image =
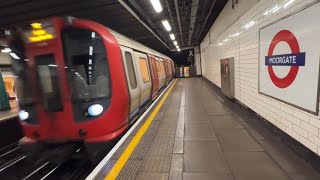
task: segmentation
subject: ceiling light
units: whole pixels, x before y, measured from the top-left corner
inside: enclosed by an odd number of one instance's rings
[[[176,49],[179,51],[180,53],[180,49]]]
[[[178,45],[177,44],[176,49],[180,49]]]
[[[165,19],[161,21],[163,25],[167,31],[171,31],[171,27],[167,19]]]
[[[11,57],[13,57],[15,59],[21,59],[14,53],[9,53]]]
[[[161,4],[159,0],[150,0],[151,3],[157,13],[161,12],[163,10]]]
[[[175,36],[172,32],[170,35],[171,40],[175,40]]]
[[[7,53],[11,52],[11,49],[9,48],[5,48],[0,51],[3,53]]]
[[[177,45],[177,41],[172,42],[175,44],[173,45]]]

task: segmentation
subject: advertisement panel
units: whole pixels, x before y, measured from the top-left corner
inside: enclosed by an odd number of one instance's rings
[[[189,67],[184,67],[184,77],[189,77]]]
[[[318,92],[319,70],[320,48],[320,24],[316,22],[315,17],[320,17],[320,2],[314,5],[296,13],[277,22],[261,29],[259,33],[260,38],[259,43],[259,57],[259,92],[287,103],[312,113],[317,114],[318,112]]]

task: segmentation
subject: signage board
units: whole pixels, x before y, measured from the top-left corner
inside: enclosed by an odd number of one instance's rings
[[[261,29],[259,33],[259,92],[315,114],[318,114],[318,91],[319,71],[320,49],[320,24],[315,22],[314,17],[320,17],[320,3],[317,4],[298,12],[275,23]]]

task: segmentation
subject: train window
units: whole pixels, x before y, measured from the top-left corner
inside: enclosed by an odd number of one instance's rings
[[[132,56],[131,53],[127,52],[125,52],[125,58],[128,74],[131,88],[133,89],[137,88],[137,84],[135,72],[133,64]]]
[[[60,87],[58,79],[58,72],[57,65],[55,65],[55,62],[53,54],[49,54],[45,55],[34,56],[36,63],[38,76],[41,92],[42,90],[42,96],[44,105],[44,109],[47,111],[61,111],[63,108],[61,100],[60,92],[59,87]]]
[[[164,75],[165,75],[165,72],[164,61],[161,61],[161,74]]]
[[[111,86],[106,51],[104,44],[101,38],[98,34],[87,29],[75,28],[71,27],[63,30],[62,35],[64,49],[65,55],[65,61],[66,69],[70,83],[71,88],[72,92],[72,101],[87,101],[99,99],[104,98],[110,98],[111,94]]]
[[[27,59],[25,53],[25,51],[22,38],[21,37],[18,32],[12,30],[9,42],[10,48],[12,52],[10,52],[16,56],[11,56],[11,64],[13,73],[17,76],[16,81],[15,79],[14,91],[15,89],[17,95],[17,99],[19,99],[19,104],[20,106],[29,105],[33,103],[34,101],[32,94],[31,83],[31,78],[27,77],[33,74],[29,72],[30,70],[28,67],[27,61],[24,59]]]
[[[147,60],[145,58],[141,58],[140,56],[139,61],[140,66],[143,82],[145,83],[149,81],[150,81],[149,71],[148,68]]]
[[[162,76],[161,71],[160,63],[157,59],[155,62],[156,62],[156,70],[159,78],[160,77]]]
[[[171,65],[169,61],[168,63],[168,67],[167,65],[168,69],[168,73],[171,74]]]

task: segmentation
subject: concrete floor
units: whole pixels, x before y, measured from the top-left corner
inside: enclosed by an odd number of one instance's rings
[[[188,78],[178,80],[173,90],[150,127],[130,157],[117,179],[155,179],[214,180],[285,180],[289,179],[296,180],[320,180],[320,175],[310,165],[300,158],[279,140],[270,133],[255,128],[247,118],[248,117],[241,116],[232,109],[218,93],[211,89],[203,79],[199,78]],[[108,172],[112,166],[129,143],[131,138],[128,139],[105,167],[96,179],[102,179]]]

